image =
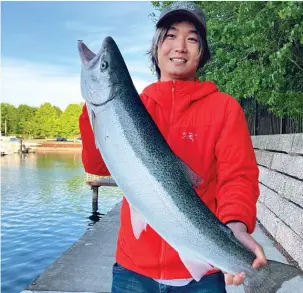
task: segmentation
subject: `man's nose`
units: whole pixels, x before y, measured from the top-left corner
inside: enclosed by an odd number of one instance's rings
[[[181,53],[186,53],[187,51],[186,43],[186,39],[184,38],[179,38],[176,40],[176,44],[175,51]]]

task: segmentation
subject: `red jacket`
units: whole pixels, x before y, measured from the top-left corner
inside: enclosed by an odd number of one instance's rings
[[[232,97],[218,91],[215,85],[211,82],[201,82],[197,81],[176,81],[156,82],[147,87],[140,96],[144,104],[173,151],[203,178],[203,182],[196,191],[204,202],[223,223],[234,220],[243,221],[247,226],[250,234],[254,231],[256,219],[256,202],[259,194],[258,181],[259,173],[253,148],[245,117],[240,104]],[[121,224],[118,237],[116,256],[117,262],[128,269],[152,278],[165,279],[190,278],[191,276],[179,258],[178,253],[155,232],[150,226],[143,232],[138,240],[134,237],[131,226],[129,206],[124,197],[121,212]],[[93,134],[89,122],[85,105],[80,119],[80,129],[82,137],[83,147],[82,159],[86,172],[98,175],[110,175],[94,143]]]

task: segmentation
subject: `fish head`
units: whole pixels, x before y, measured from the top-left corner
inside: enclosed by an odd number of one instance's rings
[[[91,123],[93,123],[94,115],[100,112],[103,106],[116,98],[121,99],[121,91],[125,91],[123,89],[132,88],[128,85],[133,84],[127,68],[119,49],[114,40],[110,37],[106,37],[103,41],[100,51],[96,54],[91,51],[82,41],[78,41],[78,49],[81,61],[81,93],[86,103]]]
[[[126,66],[123,58],[114,40],[110,37],[106,37],[98,54],[93,53],[82,41],[78,41],[78,49],[81,61],[82,68],[81,69],[81,93],[86,102],[91,104],[96,107],[101,106],[111,100],[118,96],[117,93],[126,80],[130,79],[129,73]]]

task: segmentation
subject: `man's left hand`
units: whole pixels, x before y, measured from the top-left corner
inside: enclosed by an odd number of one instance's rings
[[[255,253],[256,257],[252,265],[253,268],[257,268],[265,265],[267,262],[263,249],[259,243],[247,232],[247,228],[245,224],[240,222],[234,222],[227,224],[227,225],[233,232],[236,238],[245,246],[253,252]],[[241,273],[234,275],[227,273],[225,273],[225,283],[228,285],[241,285],[244,281],[245,277],[245,273],[241,271]]]

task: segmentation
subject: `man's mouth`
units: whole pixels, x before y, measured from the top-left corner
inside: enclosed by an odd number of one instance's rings
[[[182,58],[170,58],[171,61],[178,64],[186,63],[188,61]]]

